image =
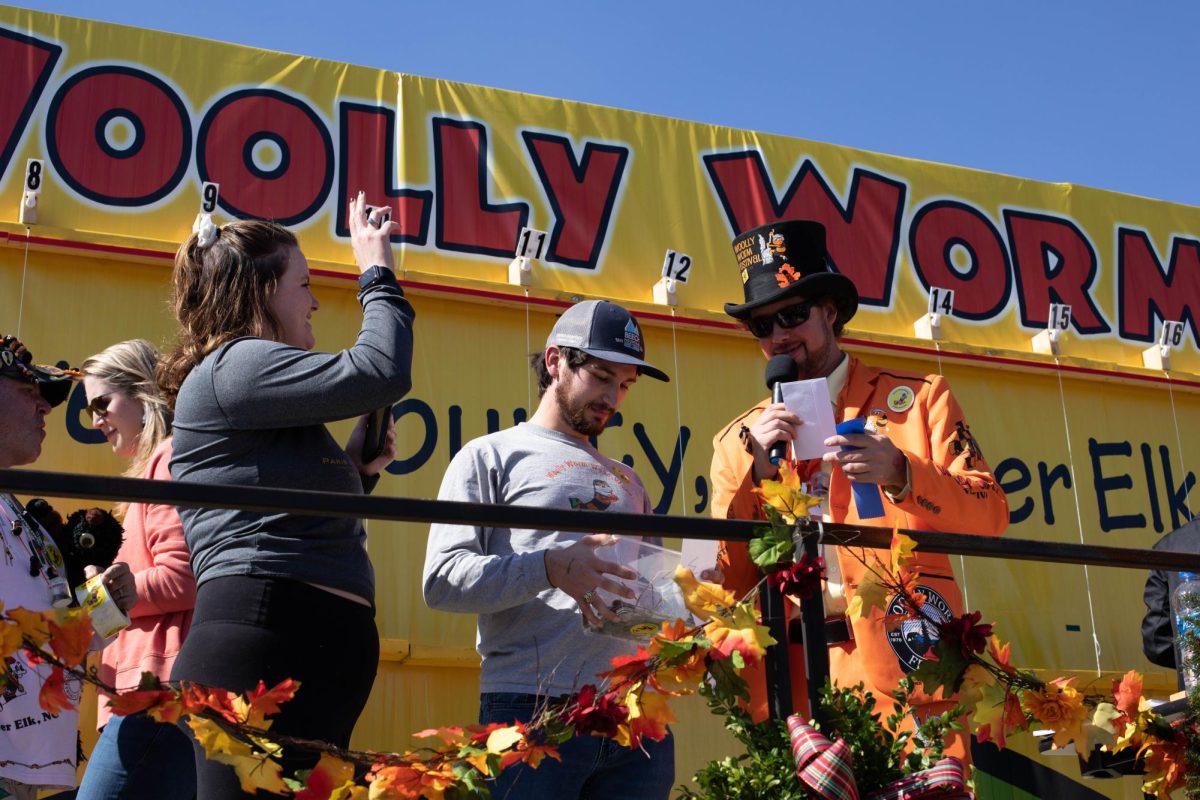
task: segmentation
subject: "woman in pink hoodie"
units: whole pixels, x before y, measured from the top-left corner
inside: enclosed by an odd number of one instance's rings
[[[180,520],[173,506],[132,503],[124,508],[124,540],[116,559],[128,563],[136,584],[139,602],[128,611],[132,624],[102,651],[99,678],[121,691],[138,687],[143,672],[149,672],[166,682],[189,626],[195,599],[195,584]],[[83,382],[94,427],[103,432],[115,454],[132,460],[126,476],[170,480],[172,415],[153,380],[159,352],[146,340],[131,340],[114,345],[82,363]],[[120,798],[192,798],[195,794],[194,754],[189,739],[177,726],[158,723],[143,714],[113,717],[102,697],[98,710],[98,724],[102,732],[89,760],[77,796],[78,800],[106,800]]]

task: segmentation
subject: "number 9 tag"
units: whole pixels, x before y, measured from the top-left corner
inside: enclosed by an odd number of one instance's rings
[[[201,189],[201,197],[200,212],[206,214],[213,214],[217,210],[219,198],[219,184],[211,182],[203,182]]]

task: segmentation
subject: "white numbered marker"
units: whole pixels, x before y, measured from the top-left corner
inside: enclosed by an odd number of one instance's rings
[[[25,191],[31,194],[37,195],[41,191],[44,180],[44,161],[32,158],[27,160],[27,165],[24,184]]]
[[[521,258],[541,259],[548,239],[548,233],[527,227],[521,229],[514,255]]]
[[[1051,303],[1049,310],[1049,315],[1047,327],[1050,330],[1067,331],[1070,325],[1071,315],[1071,306],[1067,304],[1063,304]]]
[[[1164,321],[1159,342],[1160,346],[1174,349],[1180,347],[1183,342],[1184,327],[1182,321]]]
[[[662,277],[682,283],[687,283],[692,260],[688,255],[669,249],[666,253],[663,264]]]
[[[201,189],[201,201],[200,208],[202,213],[213,214],[217,210],[219,197],[219,183],[203,182]]]
[[[929,292],[928,313],[944,315],[948,316],[952,314],[953,306],[954,290],[936,287],[931,287]]]

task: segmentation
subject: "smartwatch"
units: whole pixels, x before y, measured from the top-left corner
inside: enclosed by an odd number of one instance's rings
[[[364,292],[379,285],[385,284],[398,287],[397,279],[394,272],[385,266],[373,265],[360,275],[358,283],[360,293]]]

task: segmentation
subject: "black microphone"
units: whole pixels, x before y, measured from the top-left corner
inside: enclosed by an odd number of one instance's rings
[[[772,391],[772,402],[782,402],[782,384],[796,380],[798,376],[798,366],[789,355],[783,354],[772,357],[767,363],[765,375],[767,388]],[[776,466],[786,458],[788,441],[781,441],[773,444],[769,450],[769,457],[772,464]]]

